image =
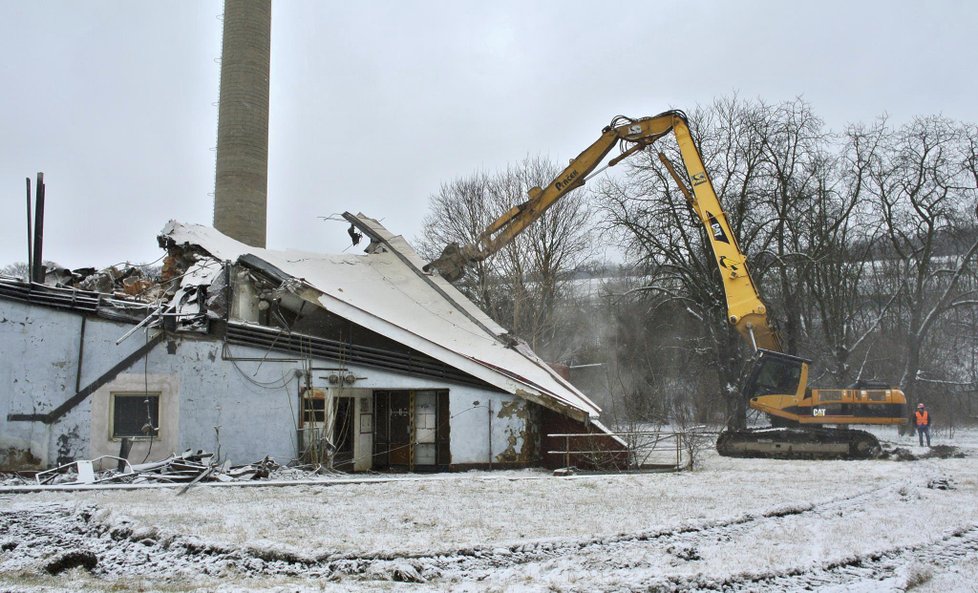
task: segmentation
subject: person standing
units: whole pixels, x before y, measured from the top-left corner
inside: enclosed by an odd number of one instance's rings
[[[931,446],[929,429],[931,421],[931,418],[928,411],[923,403],[919,403],[915,415],[915,424],[919,439],[919,443],[921,447],[924,446],[924,438],[926,435],[927,447]]]

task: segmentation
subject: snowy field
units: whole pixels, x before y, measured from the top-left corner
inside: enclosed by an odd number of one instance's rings
[[[698,471],[658,474],[552,476],[544,471],[474,472],[453,474],[255,487],[196,486],[179,497],[175,488],[70,492],[16,493],[0,489],[0,591],[445,591],[733,591],[978,592],[978,431],[959,431],[952,437],[936,433],[933,445],[951,445],[960,456],[941,456],[891,432],[879,432],[889,448],[906,448],[916,459],[860,461],[796,461],[729,459],[707,452]]]

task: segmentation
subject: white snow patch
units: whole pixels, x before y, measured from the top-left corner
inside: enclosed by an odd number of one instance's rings
[[[171,489],[0,494],[0,513],[10,519],[32,515],[32,533],[47,530],[75,536],[99,556],[99,567],[91,575],[78,568],[55,577],[39,573],[39,565],[59,549],[53,540],[32,540],[29,534],[14,543],[16,526],[0,526],[0,589],[20,591],[98,590],[351,591],[633,591],[783,591],[973,591],[978,544],[978,431],[958,431],[952,441],[934,434],[934,443],[956,445],[966,457],[907,461],[796,461],[731,459],[707,454],[700,471],[670,474],[583,475],[559,479],[539,471],[473,472],[370,483],[309,484],[263,488],[195,488],[178,498]],[[891,445],[910,446],[909,438],[880,431]]]

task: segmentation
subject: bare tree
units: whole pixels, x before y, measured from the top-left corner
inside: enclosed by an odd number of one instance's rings
[[[7,276],[25,279],[28,279],[29,271],[27,264],[23,262],[16,262],[7,265],[0,269],[0,274]]]
[[[939,377],[950,371],[941,364],[947,354],[945,341],[933,337],[954,309],[969,306],[975,294],[974,285],[968,280],[978,248],[978,237],[965,231],[975,227],[974,213],[978,198],[978,181],[974,171],[976,138],[973,129],[940,117],[919,118],[897,130],[887,129],[885,120],[878,123],[879,151],[865,158],[870,162],[865,179],[879,209],[885,241],[873,261],[873,272],[877,285],[890,292],[896,303],[887,316],[893,343],[900,345],[891,355],[900,358],[889,362],[900,375],[900,384],[911,397],[917,396],[923,377]]]
[[[568,357],[579,344],[572,328],[562,325],[575,321],[560,315],[562,300],[569,297],[565,284],[569,272],[584,261],[590,253],[591,209],[585,193],[578,190],[563,197],[513,241],[496,254],[475,266],[459,285],[498,322],[552,361]],[[529,188],[548,185],[561,169],[545,159],[528,157],[518,164],[494,175],[481,173],[445,185],[430,201],[431,212],[424,221],[425,236],[420,242],[420,253],[433,260],[449,242],[471,243],[491,221],[514,205],[526,201]]]
[[[709,403],[701,402],[707,409],[716,407],[716,393],[726,396],[726,415],[732,423],[743,424],[745,405],[737,392],[744,361],[739,337],[729,328],[721,279],[704,229],[686,203],[686,199],[654,153],[649,152],[631,163],[625,181],[610,180],[599,189],[599,199],[609,225],[623,234],[629,253],[648,280],[634,295],[646,301],[650,316],[662,315],[660,327],[676,327],[684,317],[689,333],[664,346],[681,351],[689,394],[709,394]],[[769,217],[764,217],[752,189],[760,183],[764,146],[751,131],[765,115],[766,107],[732,98],[689,113],[689,121],[718,196],[745,252],[766,251],[772,239]],[[677,149],[663,140],[653,148],[664,151],[674,162],[680,158]],[[645,349],[654,350],[661,344],[656,335],[667,332],[650,332]],[[755,281],[764,276],[764,265],[753,267]],[[696,374],[693,360],[704,366],[704,372]]]
[[[429,260],[436,259],[444,247],[454,242],[461,244],[474,242],[483,229],[493,220],[495,204],[490,186],[492,182],[488,173],[478,172],[467,177],[456,179],[441,186],[437,192],[429,197],[429,213],[423,221],[423,233],[416,241],[420,255]],[[493,288],[491,260],[477,262],[459,282],[458,287],[498,321],[499,317],[495,300],[496,293]]]
[[[868,353],[874,338],[878,338],[881,319],[892,302],[890,296],[875,307],[866,303],[872,300],[868,271],[878,239],[881,223],[865,185],[865,176],[871,157],[879,151],[880,140],[878,130],[852,125],[846,132],[830,167],[820,176],[817,198],[812,204],[804,231],[808,235],[806,252],[808,261],[803,278],[805,293],[799,295],[809,321],[807,348],[831,375],[833,385],[842,385],[861,377],[864,368],[862,363],[853,368],[853,355]]]
[[[23,262],[15,262],[4,266],[0,270],[0,274],[25,280],[28,280],[30,276],[30,271],[27,264]],[[43,264],[46,270],[51,270],[64,268],[56,262],[49,260],[44,260]]]
[[[767,219],[757,221],[755,225],[767,228],[768,245],[766,249],[754,255],[765,258],[771,270],[765,288],[765,297],[778,319],[783,346],[788,353],[798,354],[806,339],[805,281],[812,273],[816,260],[812,255],[825,247],[821,244],[830,237],[821,231],[833,209],[828,204],[833,198],[835,157],[829,150],[830,134],[824,130],[824,124],[804,101],[797,99],[772,106],[761,103],[752,111],[747,132],[761,147],[758,179],[751,189],[751,212],[746,215]]]

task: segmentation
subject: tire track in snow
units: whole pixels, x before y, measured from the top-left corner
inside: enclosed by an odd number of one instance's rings
[[[881,492],[897,490],[892,484],[859,493],[817,503],[778,507],[764,513],[742,515],[731,519],[681,525],[676,527],[644,532],[575,540],[555,540],[503,546],[476,547],[436,554],[407,554],[369,557],[352,555],[342,558],[331,557],[329,564],[333,570],[351,576],[370,573],[370,563],[390,563],[405,571],[405,562],[417,572],[451,572],[469,578],[479,579],[492,572],[532,563],[541,563],[570,556],[621,558],[625,553],[636,549],[675,550],[674,554],[683,560],[687,550],[694,550],[704,542],[725,538],[732,539],[752,529],[757,529],[759,524],[812,514],[829,514],[850,509],[864,502],[877,502],[881,497]],[[625,569],[629,566],[616,566],[613,559],[605,569]]]
[[[859,555],[810,567],[793,568],[763,573],[743,573],[721,579],[672,577],[654,580],[625,590],[648,592],[711,591],[763,593],[767,591],[778,592],[796,590],[816,590],[822,587],[842,587],[871,582],[878,583],[890,580],[907,580],[906,567],[912,563],[916,563],[945,568],[957,565],[964,560],[978,559],[978,524],[948,532],[936,541],[910,546],[898,546],[888,550]],[[903,591],[907,582],[896,582],[893,587]]]
[[[540,541],[506,546],[486,546],[419,554],[323,554],[308,557],[285,550],[206,543],[192,536],[159,534],[120,520],[111,525],[100,519],[97,506],[79,508],[59,503],[0,513],[0,571],[30,569],[63,550],[92,550],[100,558],[94,574],[109,577],[144,575],[190,576],[199,574],[284,575],[345,581],[392,580],[438,583],[482,581],[501,571],[521,572],[532,565],[544,574],[557,562],[588,565],[584,575],[616,575],[623,590],[777,591],[892,577],[911,559],[945,567],[963,560],[978,558],[978,524],[963,528],[934,542],[857,556],[821,565],[714,578],[674,576],[643,580],[647,573],[620,559],[667,553],[680,560],[695,560],[697,547],[726,538],[732,540],[754,529],[764,528],[807,515],[829,515],[896,494],[905,486],[892,484],[853,495],[809,504],[771,509],[766,513],[684,525],[668,529],[588,539]]]
[[[535,573],[546,573],[557,559],[571,565],[583,566],[582,574],[626,573],[638,567],[623,558],[666,552],[681,560],[697,560],[697,547],[723,539],[731,540],[753,529],[761,529],[807,515],[824,515],[828,517],[865,504],[876,504],[889,498],[883,495],[899,496],[907,485],[891,484],[860,493],[796,507],[781,507],[759,515],[747,515],[725,521],[711,522],[658,531],[585,540],[540,542],[504,547],[469,549],[446,555],[401,555],[395,558],[376,558],[354,557],[330,563],[330,571],[334,579],[340,572],[351,578],[370,578],[378,573],[396,571],[405,580],[428,580],[441,574],[454,580],[483,581],[498,571],[515,570],[531,564],[539,565]],[[762,583],[771,582],[771,591],[784,590],[790,580],[800,588],[847,582],[860,574],[875,574],[885,567],[886,560],[927,551],[926,558],[914,558],[937,565],[952,565],[961,560],[978,558],[978,526],[972,526],[946,536],[947,548],[940,542],[856,556],[832,563],[761,574],[715,579],[690,579],[679,577],[640,585],[636,590],[736,590],[755,591]],[[942,480],[933,478],[923,480],[928,485]]]

